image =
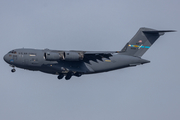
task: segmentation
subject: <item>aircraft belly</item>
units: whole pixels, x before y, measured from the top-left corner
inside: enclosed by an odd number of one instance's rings
[[[64,61],[60,61],[58,62],[51,62],[48,64],[41,65],[43,66],[42,67],[41,71],[44,72],[52,74],[63,73],[65,74],[69,72],[70,71],[76,73],[76,72],[84,74],[85,73],[89,72],[89,69],[85,66],[84,62],[79,62],[75,61],[77,62]],[[53,64],[50,64],[51,63]]]

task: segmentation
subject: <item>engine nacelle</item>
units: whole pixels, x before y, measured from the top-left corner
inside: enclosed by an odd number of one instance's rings
[[[47,61],[53,61],[64,60],[64,55],[62,53],[54,52],[47,52],[43,54],[45,55],[44,56]]]
[[[71,52],[61,52],[63,53],[55,52],[48,52],[44,53],[44,56],[47,61],[56,61],[60,60],[71,61],[78,61],[83,60],[84,57],[83,53],[73,52],[69,51]]]
[[[65,52],[64,55],[65,60],[68,61],[78,61],[83,60],[84,56],[82,53],[74,52]]]

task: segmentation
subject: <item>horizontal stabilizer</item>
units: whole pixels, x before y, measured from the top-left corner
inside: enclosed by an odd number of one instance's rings
[[[165,32],[177,32],[174,30],[157,30],[155,31],[142,31],[145,33],[152,33]]]
[[[146,33],[149,34],[147,33],[151,34],[155,34],[164,35],[165,32],[177,32],[174,30],[155,30],[151,31],[143,31],[141,32]]]

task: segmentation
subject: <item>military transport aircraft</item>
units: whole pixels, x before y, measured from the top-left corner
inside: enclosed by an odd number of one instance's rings
[[[149,61],[141,58],[142,56],[151,46],[158,38],[166,32],[174,32],[174,30],[156,30],[148,28],[140,28],[133,38],[127,43],[121,51],[76,51],[70,50],[72,51],[55,50],[43,49],[45,50],[31,49],[24,49],[26,48],[19,49],[15,49],[9,52],[4,56],[4,60],[12,67],[13,67],[12,72],[16,72],[15,67],[36,71],[39,71],[52,74],[58,75],[58,79],[62,79],[65,75],[65,79],[68,80],[73,76],[75,76],[80,77],[81,75],[88,74],[104,72],[138,65],[143,64],[151,62]]]

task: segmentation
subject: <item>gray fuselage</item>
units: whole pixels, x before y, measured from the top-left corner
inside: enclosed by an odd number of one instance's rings
[[[149,63],[150,61],[142,59],[141,58],[146,51],[151,47],[160,36],[164,35],[164,33],[169,32],[176,32],[173,30],[157,30],[149,28],[141,27],[137,32],[131,40],[125,45],[121,51],[74,51],[52,50],[46,49],[42,50],[34,49],[16,49],[11,51],[4,56],[4,60],[13,67],[12,72],[16,72],[15,71],[14,67],[18,67],[21,68],[35,71],[39,71],[52,74],[56,74],[58,75],[58,79],[62,79],[65,75],[65,79],[68,80],[73,76],[75,76],[79,77],[84,74],[90,74],[94,73],[105,72],[117,69],[134,66],[146,63]]]
[[[128,56],[130,55],[124,55],[120,53],[113,53],[111,57],[107,58],[102,58],[102,60],[97,60],[95,61],[91,60],[87,63],[82,60],[76,61],[68,61],[64,60],[50,61],[46,60],[44,54],[48,52],[50,52],[53,50],[46,49],[42,50],[34,49],[26,49],[22,48],[24,49],[16,49],[12,51],[11,51],[4,56],[4,60],[9,64],[12,66],[30,70],[37,71],[37,70],[40,71],[47,73],[54,74],[58,74],[63,73],[61,74],[66,74],[70,71],[74,72],[75,73],[87,74],[103,72],[113,70],[137,65],[142,64],[149,62],[149,61],[142,59],[138,57]]]

